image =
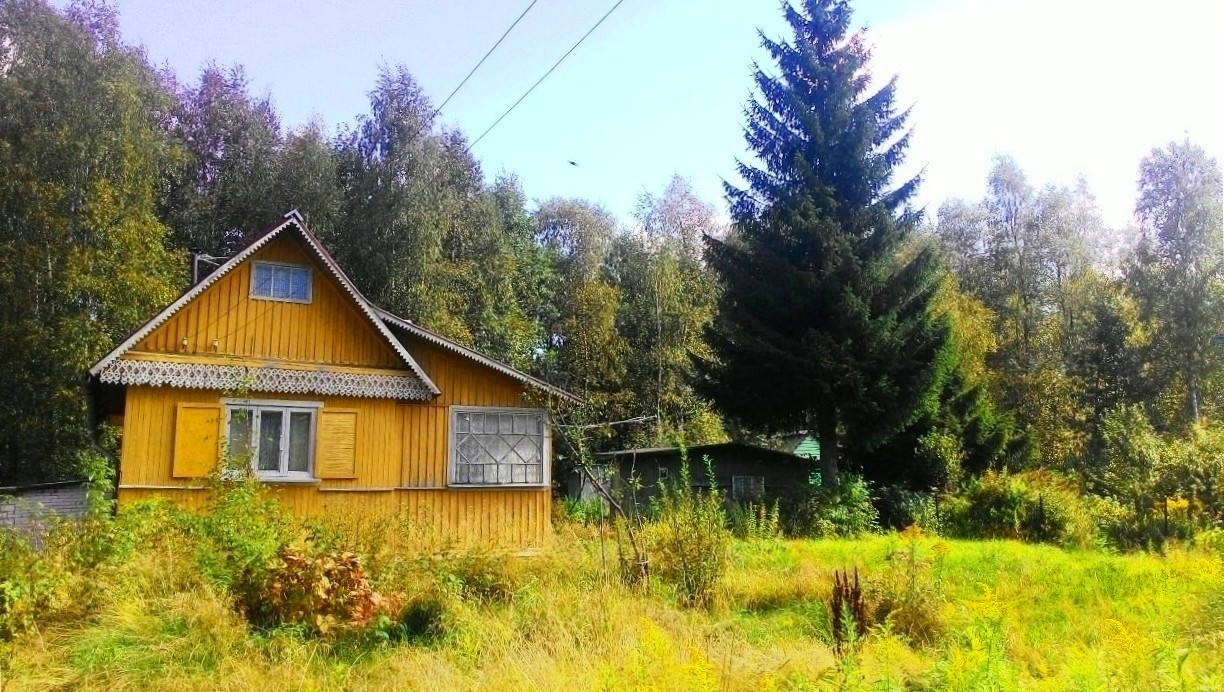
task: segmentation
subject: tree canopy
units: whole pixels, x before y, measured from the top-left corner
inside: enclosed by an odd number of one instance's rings
[[[298,208],[366,296],[395,313],[583,396],[596,450],[740,440],[769,444],[802,430],[820,435],[825,483],[847,468],[880,485],[948,491],[989,470],[1039,468],[1067,472],[1088,489],[1145,507],[1160,490],[1215,497],[1224,395],[1224,235],[1220,163],[1190,139],[1154,148],[1138,165],[1134,223],[1120,228],[1106,224],[1085,181],[1032,181],[1015,158],[997,157],[977,197],[947,200],[929,219],[911,207],[920,179],[899,176],[909,143],[909,112],[897,105],[894,80],[873,79],[866,35],[855,31],[847,1],[805,0],[784,10],[791,31],[785,40],[762,39],[771,64],[755,69],[744,134],[752,156],[740,165],[742,184],[727,186],[726,207],[700,197],[683,177],[644,193],[622,218],[593,200],[528,195],[512,171],[490,177],[470,151],[465,133],[438,120],[436,107],[406,66],[386,65],[370,87],[368,110],[350,123],[283,124],[272,94],[254,94],[242,66],[207,65],[195,76],[151,66],[142,49],[125,43],[107,4],[9,0],[0,8],[0,391],[0,485],[75,477],[80,453],[95,442],[84,373],[93,362],[188,286],[191,251],[225,258],[290,209]]]

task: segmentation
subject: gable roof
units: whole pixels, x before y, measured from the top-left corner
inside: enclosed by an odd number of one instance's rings
[[[408,334],[415,336],[427,342],[496,371],[523,383],[549,393],[569,402],[579,404],[584,403],[580,397],[478,352],[463,346],[436,333],[419,326],[409,320],[397,316],[381,308],[376,308],[379,315],[384,321]]]
[[[89,371],[90,376],[97,376],[108,366],[139,343],[176,313],[275,238],[286,232],[296,232],[298,236],[314,253],[320,262],[337,281],[392,349],[436,397],[441,392],[412,357],[400,341],[396,339],[380,317],[378,309],[364,297],[313,234],[308,230],[302,217],[296,209],[285,214],[283,221],[269,228],[213,272],[192,287],[97,362]]]

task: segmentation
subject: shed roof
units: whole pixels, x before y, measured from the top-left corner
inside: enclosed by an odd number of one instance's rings
[[[690,458],[699,457],[703,454],[723,450],[740,450],[774,457],[780,460],[807,462],[807,459],[785,451],[776,450],[747,443],[731,441],[730,442],[693,445],[686,448],[687,453]],[[595,458],[611,460],[629,457],[648,456],[664,456],[679,455],[681,451],[679,447],[655,447],[620,450],[597,453]]]

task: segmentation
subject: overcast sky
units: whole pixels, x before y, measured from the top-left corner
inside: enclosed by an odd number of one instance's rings
[[[913,105],[914,136],[909,165],[926,171],[920,201],[932,213],[946,197],[979,198],[993,156],[1013,154],[1035,183],[1073,184],[1083,174],[1110,224],[1130,221],[1138,162],[1151,148],[1188,135],[1218,158],[1224,150],[1222,87],[1224,3],[1217,0],[1165,0],[1161,3],[1097,0],[866,0],[855,3],[856,19],[876,47],[875,74],[898,74],[901,103]],[[700,194],[722,207],[721,180],[734,178],[735,158],[744,156],[742,128],[753,60],[764,60],[756,30],[778,37],[785,29],[775,0],[624,0],[622,6],[539,88],[473,149],[490,178],[502,170],[519,174],[529,197],[576,196],[596,200],[626,218],[642,191],[659,191],[674,173],[690,178]],[[287,127],[318,119],[333,131],[368,110],[367,95],[380,65],[405,64],[435,101],[440,103],[531,0],[372,1],[296,0],[216,0],[206,3],[169,3],[162,0],[119,0],[124,35],[189,81],[209,59],[245,66],[257,93],[270,93]],[[614,0],[539,0],[521,23],[442,113],[442,120],[476,138],[612,6]]]

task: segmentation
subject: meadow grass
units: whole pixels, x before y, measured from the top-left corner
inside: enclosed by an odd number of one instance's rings
[[[1224,689],[1224,564],[1217,555],[1171,548],[1165,555],[1080,552],[1008,542],[940,541],[886,536],[849,540],[734,542],[729,571],[710,607],[690,610],[657,585],[648,592],[620,585],[611,560],[604,572],[598,540],[580,530],[564,530],[546,555],[507,561],[515,589],[503,600],[457,599],[441,637],[409,643],[311,639],[294,630],[251,632],[223,594],[199,578],[190,559],[149,552],[96,577],[95,609],[77,619],[49,623],[0,646],[0,672],[4,691],[57,689],[290,689],[511,689],[620,690],[893,689],[1009,690]],[[897,632],[894,621],[875,622],[866,638],[834,656],[827,607],[834,569],[858,569],[868,588],[906,570],[898,558],[909,546],[931,556],[920,576],[938,589],[938,637],[921,645]]]

